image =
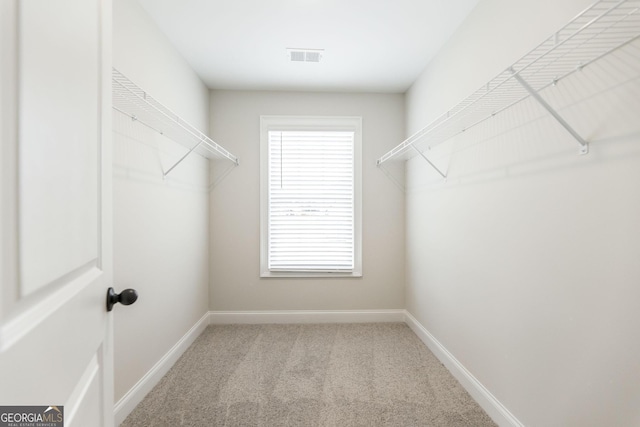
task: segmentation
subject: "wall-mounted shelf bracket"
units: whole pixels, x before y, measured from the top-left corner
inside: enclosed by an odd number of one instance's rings
[[[583,155],[588,153],[588,142],[581,137],[559,114],[556,110],[543,99],[538,92],[533,89],[512,67],[509,70],[513,76],[524,89],[553,117],[555,118],[557,122],[561,125],[577,140],[580,145],[580,149],[579,153]]]
[[[433,148],[531,97],[541,104],[579,143],[581,155],[589,152],[588,143],[539,95],[543,91],[615,51],[640,39],[640,0],[599,0],[585,10],[545,40],[468,96],[407,138],[379,158],[378,165],[395,160],[408,160],[429,148]]]
[[[201,140],[186,153],[174,164],[165,172],[163,174],[163,178],[167,178],[165,177],[177,166],[186,158],[205,141]]]
[[[239,163],[238,158],[234,155],[156,100],[117,70],[112,69],[112,108],[129,117],[133,121],[141,124],[178,143],[189,150],[163,174],[163,179],[190,155],[195,153],[207,158],[216,160],[221,159],[229,161],[236,167]]]
[[[447,175],[444,173],[433,163],[418,149],[417,149],[412,143],[411,148],[415,150],[423,159],[445,179],[447,178]]]

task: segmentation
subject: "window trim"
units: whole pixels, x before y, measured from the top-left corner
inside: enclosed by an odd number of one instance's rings
[[[362,118],[357,116],[281,116],[261,115],[260,120],[260,278],[329,278],[362,277],[362,122]],[[268,270],[268,135],[269,131],[305,131],[312,131],[317,130],[354,131],[354,269],[350,272],[306,272],[296,271],[286,272],[280,271],[276,272]]]

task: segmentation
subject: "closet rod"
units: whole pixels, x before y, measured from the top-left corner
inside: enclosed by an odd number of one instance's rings
[[[587,142],[541,97],[540,92],[607,55],[637,40],[640,36],[640,0],[600,0],[585,10],[564,26],[499,74],[427,125],[410,136],[378,159],[377,166],[392,160],[405,160],[424,153],[426,149],[432,148],[489,119],[499,113],[530,97],[541,103],[579,143],[581,155],[588,152]]]

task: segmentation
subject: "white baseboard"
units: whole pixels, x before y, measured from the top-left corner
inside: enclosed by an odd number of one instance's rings
[[[119,426],[143,399],[170,369],[184,352],[205,329],[208,325],[209,313],[206,313],[150,370],[114,405],[114,411],[115,425]]]
[[[286,310],[264,311],[209,311],[210,324],[272,324],[276,323],[281,324],[304,323],[360,323],[383,322],[404,322],[405,309],[392,309],[390,310],[358,310],[350,311],[334,310],[330,311],[320,310],[308,310],[294,311]]]
[[[493,420],[501,427],[525,427],[522,423],[467,370],[438,340],[407,311],[405,311],[405,322],[432,352],[447,368],[472,397]]]

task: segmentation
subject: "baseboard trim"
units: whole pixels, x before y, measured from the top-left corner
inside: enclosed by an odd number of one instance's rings
[[[388,310],[356,310],[352,311],[334,310],[330,311],[320,310],[304,310],[244,311],[209,311],[209,320],[210,324],[270,324],[315,323],[361,323],[384,322],[404,322],[405,313],[405,309],[390,309]]]
[[[209,323],[209,313],[205,313],[202,317],[172,348],[141,378],[114,406],[114,411],[115,425],[119,426],[170,369],[184,352],[206,328]]]
[[[432,352],[447,368],[473,398],[483,409],[499,426],[520,427],[525,426],[494,396],[452,355],[431,333],[412,316],[409,312],[405,310],[405,322]]]

